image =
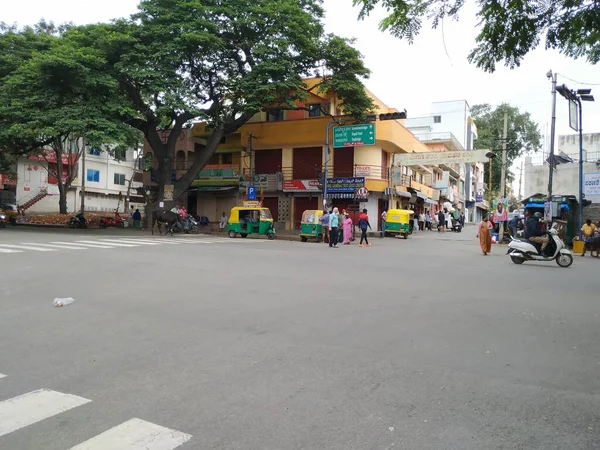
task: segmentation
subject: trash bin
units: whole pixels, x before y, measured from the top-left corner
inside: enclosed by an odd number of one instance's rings
[[[577,255],[583,254],[584,250],[584,242],[580,240],[574,240],[573,243],[573,253]]]

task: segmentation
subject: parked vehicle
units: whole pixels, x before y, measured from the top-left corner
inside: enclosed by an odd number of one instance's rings
[[[523,240],[512,238],[507,252],[514,264],[521,264],[526,261],[541,261],[545,262],[554,261],[561,267],[566,268],[570,266],[573,262],[573,253],[565,247],[565,245],[558,235],[556,227],[556,223],[554,223],[548,233],[549,241],[544,253],[541,253],[541,244],[535,244],[527,240]]]
[[[87,221],[84,216],[84,214],[80,212],[69,220],[69,227],[74,228],[87,228]]]
[[[102,217],[99,222],[99,228],[116,227],[122,228],[125,226],[125,222],[122,218],[118,212],[115,212],[115,216],[113,217]]]
[[[247,207],[233,207],[229,216],[227,230],[230,238],[234,238],[239,234],[242,238],[246,238],[250,234],[266,235],[269,240],[275,239],[275,230],[273,224],[273,219],[270,210],[264,207],[251,208]]]
[[[453,219],[453,222],[452,231],[460,233],[462,230],[462,226],[461,222],[457,219]]]
[[[19,214],[18,209],[16,204],[11,204],[7,203],[2,205],[0,208],[0,212],[4,213],[6,216],[7,220],[10,224],[14,226],[17,225],[17,221],[18,217]]]
[[[412,226],[414,211],[410,210],[392,209],[387,211],[387,219],[385,229],[385,235],[401,235],[404,239],[408,239],[408,235],[412,233]]]
[[[200,226],[199,222],[191,215],[189,215],[186,221],[182,221],[182,223],[176,222],[173,227],[173,231],[176,233],[184,232],[186,234],[190,233],[195,233],[199,232]]]
[[[5,213],[0,211],[0,228],[5,228],[8,222],[8,218],[6,214]]]
[[[322,225],[320,222],[320,220],[323,215],[323,211],[319,210],[305,210],[302,215],[300,230],[300,236],[302,242],[307,242],[308,239],[312,239],[314,238],[319,242],[322,238],[323,234],[322,229]]]

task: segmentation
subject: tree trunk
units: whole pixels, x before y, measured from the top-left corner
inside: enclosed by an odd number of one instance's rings
[[[67,205],[66,190],[63,181],[62,151],[62,146],[58,145],[54,151],[56,159],[56,171],[57,185],[59,193],[59,214],[68,214]]]
[[[58,184],[59,196],[59,213],[62,214],[68,214],[67,205],[66,191],[63,184],[59,180]]]

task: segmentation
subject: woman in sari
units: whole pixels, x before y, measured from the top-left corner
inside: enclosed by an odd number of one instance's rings
[[[482,250],[484,256],[491,252],[492,239],[491,234],[491,230],[492,226],[489,221],[487,216],[485,216],[479,225],[478,230],[478,235],[480,242],[480,246]]]
[[[343,221],[343,244],[348,246],[352,237],[352,220],[347,213],[345,213]]]

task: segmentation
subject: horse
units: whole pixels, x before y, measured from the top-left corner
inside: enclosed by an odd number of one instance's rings
[[[152,222],[151,231],[154,236],[154,226],[157,222],[158,224],[159,233],[162,237],[162,228],[161,224],[166,222],[167,226],[167,233],[169,233],[173,236],[173,225],[179,221],[179,214],[169,210],[158,210],[152,212]]]

